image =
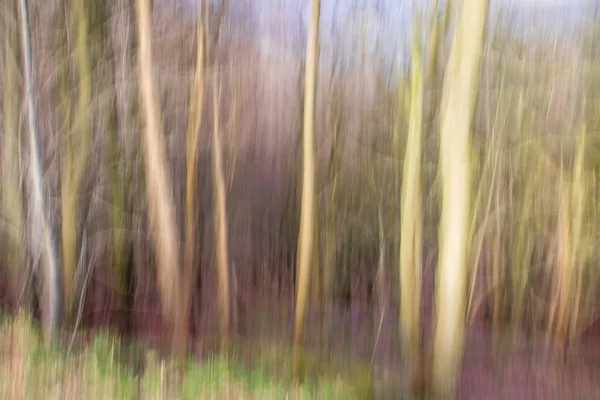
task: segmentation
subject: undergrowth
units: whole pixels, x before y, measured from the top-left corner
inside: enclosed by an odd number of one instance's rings
[[[45,345],[40,330],[25,315],[12,318],[0,315],[0,397],[8,399],[52,399],[67,398],[80,399],[101,398],[124,399],[330,399],[362,399],[371,397],[368,373],[358,369],[343,376],[321,367],[314,356],[306,354],[306,368],[312,370],[301,382],[293,381],[287,373],[281,373],[291,364],[287,350],[273,346],[261,346],[258,352],[252,352],[253,363],[244,362],[239,349],[230,357],[216,355],[205,360],[162,357],[156,351],[135,343],[127,343],[115,335],[105,332],[96,333],[90,341],[74,347],[71,352]]]

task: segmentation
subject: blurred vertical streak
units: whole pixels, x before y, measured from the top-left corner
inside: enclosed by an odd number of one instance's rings
[[[19,6],[22,54],[24,69],[25,92],[27,107],[28,152],[29,160],[27,180],[29,204],[28,202],[29,236],[35,271],[38,272],[37,263],[41,263],[41,271],[38,277],[41,286],[40,305],[42,312],[42,322],[46,341],[49,345],[54,339],[61,322],[61,297],[59,271],[54,246],[54,239],[51,227],[48,220],[48,211],[45,204],[42,174],[38,144],[37,119],[35,100],[35,82],[31,46],[31,36],[27,0],[19,0]]]
[[[100,47],[101,61],[105,66],[105,75],[99,79],[108,87],[114,89],[106,101],[102,101],[102,113],[106,138],[104,142],[108,168],[108,176],[110,189],[110,206],[112,238],[112,260],[111,277],[117,293],[117,307],[122,316],[119,320],[119,328],[122,334],[128,334],[131,320],[129,314],[132,296],[131,290],[133,275],[133,266],[131,260],[132,247],[125,234],[127,224],[125,183],[120,173],[120,165],[127,162],[121,158],[122,151],[119,140],[118,114],[117,67],[117,62],[115,45],[110,41],[107,16],[110,5],[97,2],[93,4],[94,13],[97,17],[97,26],[90,32],[95,35]]]
[[[439,231],[439,261],[436,283],[436,316],[433,346],[433,395],[443,399],[455,397],[462,358],[464,344],[467,285],[467,255],[469,247],[468,236],[471,190],[471,167],[470,163],[471,143],[471,130],[479,79],[480,63],[484,40],[489,0],[464,0],[456,28],[444,80],[441,110],[440,143],[440,170],[442,185],[442,210]]]
[[[422,386],[421,355],[422,328],[420,311],[421,307],[422,267],[422,209],[421,178],[423,99],[423,72],[421,48],[417,34],[418,30],[414,32],[412,42],[410,81],[411,91],[410,102],[409,128],[403,169],[401,203],[401,224],[399,257],[400,317],[400,329],[405,363],[413,389],[417,390],[418,386]]]
[[[203,111],[204,79],[204,27],[202,21],[202,13],[203,1],[199,0],[197,6],[196,38],[197,42],[197,55],[194,79],[190,92],[190,107],[188,115],[188,124],[186,140],[186,177],[185,220],[183,294],[183,313],[186,319],[190,320],[194,294],[199,268],[196,264],[196,226],[197,216],[196,209],[198,202],[196,197],[198,176],[197,169],[198,143]],[[189,340],[189,326],[177,334],[182,347],[187,348]]]
[[[339,234],[337,225],[339,208],[339,186],[338,178],[340,159],[340,151],[339,134],[341,122],[341,107],[337,106],[333,112],[332,121],[333,135],[329,163],[329,195],[327,199],[325,210],[326,225],[325,242],[325,248],[323,278],[323,295],[324,307],[326,308],[324,316],[323,333],[326,341],[324,344],[328,349],[330,344],[333,313],[334,295],[334,281],[336,268],[338,260]],[[332,102],[338,102],[342,100],[333,98]],[[333,78],[331,84],[333,87]]]
[[[204,22],[207,41],[205,51],[207,60],[212,60],[212,96],[213,118],[211,155],[213,179],[213,206],[215,249],[215,254],[218,284],[218,299],[220,318],[221,349],[224,353],[229,351],[231,316],[231,276],[230,272],[228,242],[226,180],[223,165],[222,136],[220,123],[221,91],[221,85],[222,81],[219,68],[218,43],[221,32],[225,14],[228,4],[226,0],[222,0],[217,15],[216,32],[213,38],[209,37],[212,25],[210,21],[211,15],[208,1],[204,18]]]
[[[293,345],[293,373],[298,378],[300,373],[300,348],[303,341],[308,293],[311,273],[311,264],[313,260],[314,230],[313,226],[315,214],[314,206],[315,198],[315,166],[314,143],[314,123],[318,54],[320,0],[312,0],[312,6],[309,26],[305,70],[304,95],[303,126],[303,170],[302,197],[297,258],[297,287]]]
[[[212,87],[213,95],[213,124],[212,147],[213,189],[214,224],[216,242],[215,244],[218,278],[220,313],[221,344],[222,350],[227,351],[229,346],[230,316],[231,312],[230,305],[230,284],[226,204],[226,187],[223,169],[221,139],[220,117],[219,112],[221,91],[220,78],[216,64],[212,73],[213,73],[213,83]]]
[[[92,96],[92,80],[88,38],[89,20],[84,0],[73,0],[71,4],[73,19],[72,23],[75,27],[75,53],[77,66],[78,90],[77,108],[72,128],[68,123],[64,132],[65,136],[61,175],[61,207],[62,219],[61,223],[62,237],[63,286],[64,294],[63,310],[66,323],[71,324],[74,303],[76,298],[75,281],[75,272],[77,261],[77,237],[79,213],[78,200],[78,193],[88,157],[88,144],[90,133],[90,111]]]
[[[2,260],[8,271],[9,288],[12,301],[15,307],[23,306],[28,310],[32,305],[31,272],[26,262],[26,255],[23,250],[24,232],[21,151],[21,134],[18,122],[19,118],[19,105],[21,97],[18,92],[18,30],[16,18],[17,12],[15,1],[7,1],[3,6],[3,34],[4,40],[2,53],[4,62],[3,99],[4,134],[2,138],[1,178],[2,182],[1,199],[1,213],[4,219],[4,226],[2,232],[2,237],[6,247]]]
[[[152,47],[152,18],[149,0],[136,0],[136,12],[139,44],[138,49],[138,67],[139,91],[144,127],[143,143],[144,153],[146,194],[148,219],[151,238],[156,256],[158,283],[161,300],[161,309],[163,317],[169,326],[174,346],[177,350],[183,350],[177,341],[176,332],[181,332],[187,322],[181,306],[181,278],[178,231],[176,224],[173,192],[163,138],[161,115],[157,95]]]

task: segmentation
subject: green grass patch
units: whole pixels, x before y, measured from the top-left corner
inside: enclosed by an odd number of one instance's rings
[[[135,399],[282,399],[367,399],[372,397],[370,375],[363,369],[357,368],[353,371],[336,372],[333,362],[326,362],[316,353],[305,352],[305,377],[299,382],[291,378],[288,371],[291,367],[291,354],[286,347],[263,344],[254,348],[250,354],[243,346],[238,345],[230,357],[214,356],[206,360],[182,359],[161,356],[155,350],[145,349],[139,344],[123,342],[118,336],[103,332],[97,334],[91,342],[80,345],[70,355],[58,348],[47,348],[38,327],[34,326],[27,317],[20,316],[16,318],[3,318],[0,327],[0,398],[25,399],[96,398]]]

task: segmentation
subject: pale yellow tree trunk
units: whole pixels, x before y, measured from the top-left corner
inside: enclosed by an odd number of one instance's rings
[[[476,98],[488,5],[488,0],[465,0],[458,20],[445,76],[442,101],[440,143],[440,172],[442,180],[442,211],[439,232],[439,260],[436,283],[436,315],[433,348],[433,367],[432,374],[434,395],[444,398],[455,396],[464,345],[467,284],[467,260],[471,189],[471,166],[470,162],[471,140],[470,133]]]
[[[411,66],[411,90],[408,138],[403,171],[401,202],[401,226],[399,267],[400,287],[400,328],[403,353],[406,368],[410,375],[413,387],[422,379],[421,362],[421,323],[420,310],[421,306],[422,242],[421,156],[422,138],[423,93],[422,58],[418,39],[414,36],[412,45]]]
[[[35,271],[36,273],[38,264],[42,269],[39,274],[41,294],[40,301],[42,312],[42,322],[47,343],[53,340],[61,322],[60,308],[61,296],[59,276],[52,228],[48,221],[48,212],[45,202],[37,134],[37,115],[35,103],[34,74],[31,46],[30,30],[27,0],[19,0],[20,25],[22,53],[24,68],[25,94],[27,102],[28,153],[29,161],[27,177],[28,195],[29,200],[28,209],[30,225],[28,230]]]
[[[303,339],[307,301],[311,271],[311,263],[313,259],[313,243],[315,204],[315,166],[314,143],[314,125],[316,82],[318,54],[318,48],[320,0],[312,0],[312,6],[308,37],[308,45],[306,55],[304,94],[303,139],[303,168],[302,197],[300,223],[296,268],[297,272],[296,304],[293,346],[293,367],[295,376],[299,374],[300,364],[300,349]]]
[[[143,143],[144,149],[146,195],[150,233],[156,256],[156,264],[163,317],[175,334],[181,330],[180,326],[186,324],[186,319],[183,315],[180,299],[181,295],[178,231],[176,227],[174,199],[163,138],[162,123],[154,79],[154,66],[152,51],[152,21],[149,0],[136,0],[136,10],[139,46],[138,63],[139,86],[144,127]]]

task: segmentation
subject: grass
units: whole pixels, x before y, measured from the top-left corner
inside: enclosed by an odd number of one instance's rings
[[[304,363],[307,373],[301,383],[291,380],[287,372],[281,372],[290,368],[291,360],[288,350],[274,346],[258,346],[249,358],[253,358],[253,363],[242,362],[243,356],[216,356],[203,360],[160,357],[158,352],[135,343],[126,343],[117,336],[103,332],[97,333],[89,343],[77,347],[69,355],[64,351],[46,347],[39,329],[26,317],[8,318],[0,315],[0,399],[52,399],[67,398],[78,399],[101,398],[124,399],[336,399],[362,399],[371,397],[368,372],[357,367],[352,371],[336,374],[333,369],[323,368],[318,356],[306,354]],[[232,354],[241,354],[239,348]]]

